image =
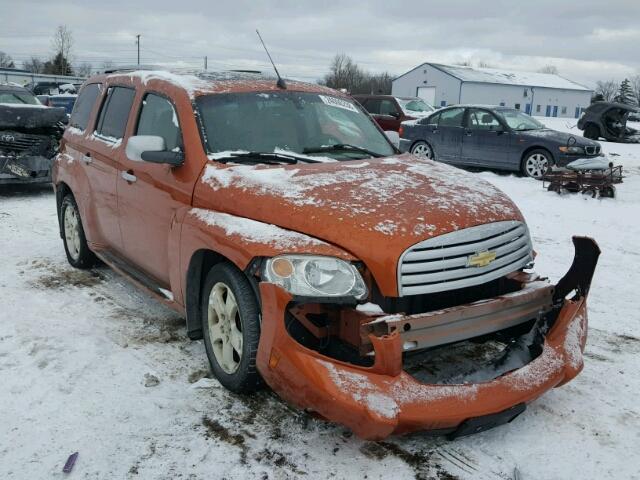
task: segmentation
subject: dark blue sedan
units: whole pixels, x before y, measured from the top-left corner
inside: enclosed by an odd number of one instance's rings
[[[529,177],[539,178],[553,165],[563,167],[577,159],[601,156],[601,147],[599,143],[577,136],[549,129],[532,117],[517,110],[505,107],[466,105],[457,105],[442,109],[425,118],[402,123],[399,146],[402,151],[456,165],[518,171]]]

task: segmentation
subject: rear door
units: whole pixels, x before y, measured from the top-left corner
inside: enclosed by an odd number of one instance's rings
[[[370,98],[365,103],[365,107],[384,131],[398,131],[400,126],[402,113],[395,101],[387,98]]]
[[[436,158],[441,161],[457,164],[462,163],[461,154],[462,145],[464,108],[460,107],[455,107],[444,110],[440,112],[437,130],[437,143],[434,147]]]
[[[117,200],[116,191],[117,165],[119,160],[124,154],[123,139],[127,124],[129,114],[135,94],[135,88],[120,86],[110,86],[105,95],[95,129],[89,143],[90,147],[86,155],[86,162],[93,171],[92,194],[94,198],[95,210],[100,233],[101,241],[108,250],[120,251],[122,246],[117,214]]]
[[[177,209],[191,200],[178,191],[180,183],[175,176],[187,167],[172,167],[168,165],[132,160],[123,155],[120,159],[117,180],[119,222],[123,240],[123,253],[130,262],[164,286],[170,285],[168,241],[173,219]],[[183,151],[183,139],[175,107],[167,97],[155,92],[149,92],[144,95],[138,105],[136,122],[131,135],[151,135],[163,137],[167,151]]]
[[[497,168],[503,168],[508,160],[510,135],[495,115],[488,110],[468,107],[462,144],[462,160],[467,164]]]

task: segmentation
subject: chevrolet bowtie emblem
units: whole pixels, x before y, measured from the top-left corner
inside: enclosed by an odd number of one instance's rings
[[[488,265],[495,260],[496,256],[497,255],[495,251],[483,251],[468,257],[467,266],[470,267],[483,267]]]

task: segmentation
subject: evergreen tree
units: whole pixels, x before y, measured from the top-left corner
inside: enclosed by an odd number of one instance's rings
[[[621,83],[616,98],[617,102],[629,105],[635,105],[634,97],[634,93],[629,80],[625,78]]]

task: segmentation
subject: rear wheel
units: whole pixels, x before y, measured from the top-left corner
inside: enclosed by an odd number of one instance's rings
[[[597,126],[593,124],[589,124],[585,127],[583,135],[586,138],[596,140],[599,138],[599,130]]]
[[[208,273],[203,292],[202,317],[202,324],[205,347],[212,371],[223,386],[236,393],[247,393],[257,390],[262,384],[261,378],[256,368],[256,359],[260,333],[259,308],[252,288],[244,274],[230,264],[222,263],[214,266]]]
[[[544,174],[548,172],[552,164],[552,159],[551,155],[547,150],[541,149],[536,149],[526,153],[522,161],[521,170],[523,175],[533,178],[541,179]]]
[[[65,196],[61,204],[60,217],[62,220],[63,243],[68,261],[73,267],[81,269],[87,269],[93,266],[97,260],[94,254],[88,247],[77,204],[73,196],[69,194]]]
[[[422,158],[435,159],[433,150],[429,144],[424,141],[417,141],[411,148],[411,152],[412,154]]]

